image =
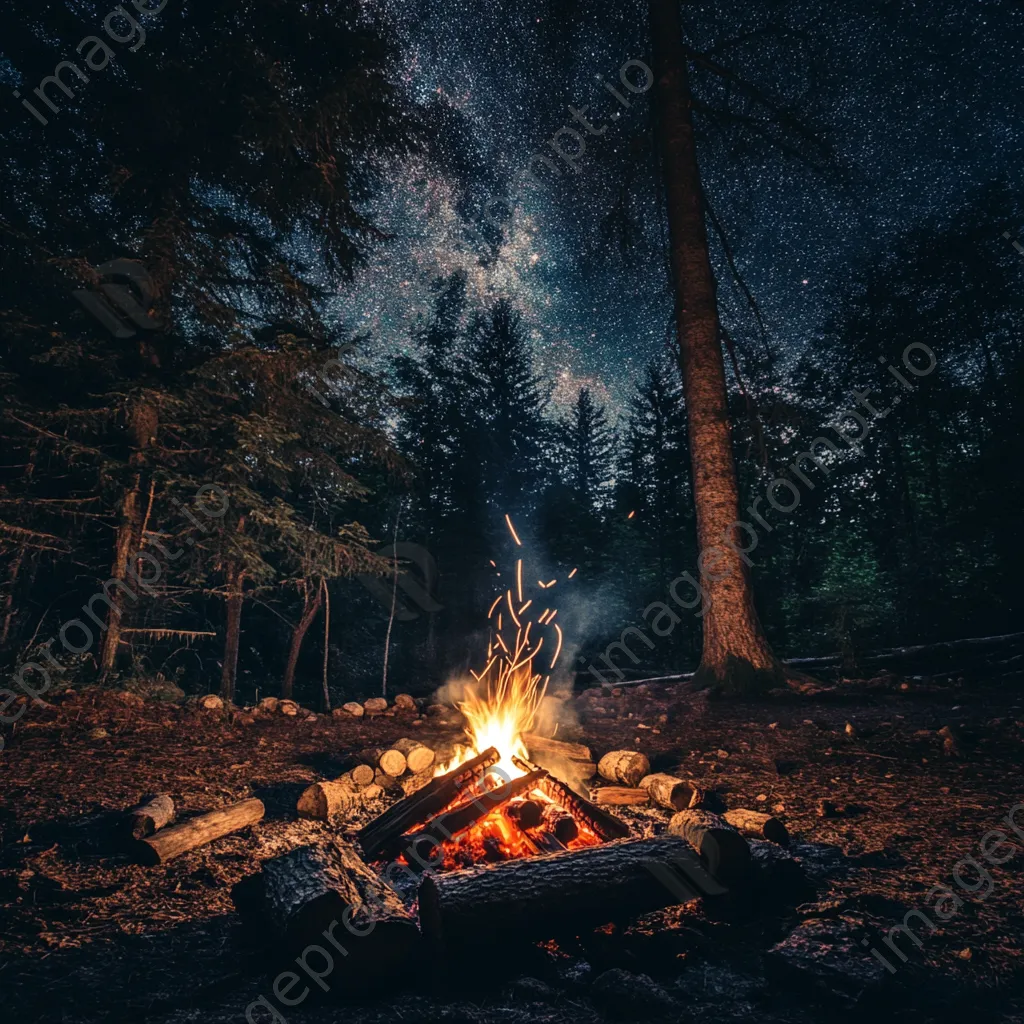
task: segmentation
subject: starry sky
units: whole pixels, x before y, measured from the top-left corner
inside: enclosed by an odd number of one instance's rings
[[[609,92],[626,60],[649,61],[645,4],[566,0],[518,0],[513,6],[480,0],[367,0],[366,6],[395,24],[402,51],[395,76],[428,114],[430,150],[394,167],[371,212],[389,236],[351,282],[340,286],[334,312],[347,330],[370,332],[371,357],[410,350],[410,332],[429,312],[432,280],[462,269],[474,308],[505,295],[521,310],[534,342],[536,368],[552,391],[551,413],[562,413],[585,385],[616,415],[623,412],[644,365],[671,336],[666,237],[657,172],[654,93],[627,94],[628,110]],[[750,4],[724,1],[685,5],[685,29],[692,44],[799,114],[833,153],[826,171],[816,170],[743,132],[698,120],[702,174],[711,206],[724,226],[737,264],[763,311],[772,348],[783,366],[813,344],[857,269],[914,226],[966,206],[985,183],[1001,178],[1017,195],[1024,186],[1019,150],[1024,122],[1024,5],[1018,2],[803,2]],[[757,344],[755,323],[714,244],[723,318],[743,349]],[[587,150],[568,168],[548,143],[561,125],[575,127],[568,105],[581,109],[602,134],[586,136]],[[764,113],[724,98],[720,81],[698,70],[693,87],[704,101],[748,113]],[[502,233],[489,244],[478,228],[485,207],[498,212]],[[536,165],[537,183],[522,178],[538,152],[564,171],[557,179]],[[635,67],[628,77],[642,86],[645,75]],[[563,134],[564,149],[571,155],[576,143]]]

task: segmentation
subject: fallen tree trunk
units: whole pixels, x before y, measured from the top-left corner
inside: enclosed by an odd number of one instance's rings
[[[499,752],[492,747],[448,773],[433,779],[418,791],[398,802],[358,832],[357,837],[364,856],[371,860],[399,851],[402,835],[426,821],[453,801],[464,786],[480,777],[501,759]]]
[[[741,885],[748,880],[751,872],[749,846],[739,832],[718,815],[700,809],[682,810],[674,815],[669,824],[669,832],[686,840],[698,855],[713,877],[729,887]]]
[[[164,863],[188,851],[206,845],[215,840],[261,820],[266,812],[263,803],[258,799],[250,798],[220,810],[210,812],[163,830],[156,834],[139,840],[136,848],[137,856],[141,862],[150,866]]]
[[[300,847],[264,862],[262,872],[264,913],[292,952],[318,946],[330,953],[333,967],[343,961],[345,977],[370,973],[377,978],[393,978],[397,972],[403,971],[419,940],[415,919],[406,911],[400,897],[365,864],[352,847],[337,841]],[[316,973],[323,974],[323,963],[319,957],[311,966]],[[345,953],[338,951],[339,942]]]
[[[680,779],[664,773],[654,773],[646,776],[640,780],[639,786],[648,792],[652,802],[667,809],[678,810],[699,807],[705,799],[705,792],[697,783]]]
[[[478,948],[482,943],[532,941],[574,934],[612,921],[627,920],[650,911],[702,895],[719,895],[725,891],[706,874],[686,842],[673,835],[650,839],[629,840],[433,876],[425,875],[418,892],[423,935],[432,943],[445,946],[445,952]],[[657,869],[670,866],[677,883],[670,889],[659,879]]]
[[[123,827],[125,834],[134,839],[139,840],[151,835],[168,825],[174,820],[175,810],[173,801],[168,794],[158,794],[147,798],[126,812]]]
[[[770,815],[747,809],[734,809],[724,813],[723,817],[726,822],[734,827],[743,835],[762,840],[767,840],[783,846],[788,845],[789,839],[788,831],[782,822]]]
[[[759,904],[766,908],[781,906],[792,906],[813,897],[814,889],[799,862],[776,843],[754,839],[749,844]]]

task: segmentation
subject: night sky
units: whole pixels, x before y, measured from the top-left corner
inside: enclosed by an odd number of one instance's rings
[[[585,384],[619,413],[645,363],[668,337],[671,313],[660,186],[650,167],[653,92],[634,96],[627,112],[597,78],[616,84],[620,65],[633,57],[648,61],[644,4],[582,5],[581,24],[550,17],[551,9],[576,8],[576,3],[529,0],[506,6],[469,0],[372,2],[400,26],[403,82],[438,118],[432,144],[441,152],[393,168],[389,191],[373,208],[381,226],[393,236],[339,294],[338,313],[345,327],[371,331],[375,356],[408,349],[410,330],[429,310],[431,280],[460,268],[466,271],[475,304],[508,295],[523,313],[534,337],[538,370],[554,387],[552,412],[559,412]],[[697,46],[800,113],[835,152],[839,174],[814,172],[772,147],[747,145],[740,134],[705,128],[701,134],[702,173],[711,204],[726,227],[738,265],[765,313],[771,346],[785,361],[813,342],[858,267],[916,224],[966,206],[983,184],[1002,177],[1015,193],[1023,186],[1019,144],[1024,116],[1024,5],[984,2],[691,4],[686,28]],[[534,152],[554,156],[546,142],[562,124],[581,130],[566,108],[588,106],[591,123],[608,131],[587,139],[588,151],[556,182],[537,167],[541,185],[516,183]],[[466,231],[474,205],[504,199],[512,212],[495,255]],[[755,344],[755,324],[716,252],[724,319],[743,347]],[[717,99],[714,82],[702,71],[694,82],[699,94]],[[768,25],[785,27],[786,36],[742,38]]]

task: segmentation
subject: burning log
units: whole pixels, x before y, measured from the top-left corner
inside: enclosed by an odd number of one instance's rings
[[[743,835],[756,839],[763,839],[784,846],[788,845],[789,841],[788,831],[783,823],[773,816],[748,809],[736,809],[725,812],[724,820],[735,828]]]
[[[400,848],[402,835],[440,811],[454,800],[462,788],[471,781],[482,776],[488,768],[498,763],[501,754],[492,747],[444,775],[434,778],[418,791],[400,801],[359,831],[358,840],[365,857],[372,860]]]
[[[375,769],[377,769],[394,778],[398,778],[405,772],[407,765],[405,756],[400,750],[393,748],[369,748],[360,752],[359,756],[361,760]]]
[[[563,782],[549,775],[538,784],[537,788],[550,799],[568,809],[575,818],[584,822],[601,840],[608,841],[625,838],[630,835],[629,826],[620,819],[578,794]],[[533,770],[535,766],[513,754],[513,763],[522,770]]]
[[[697,809],[679,811],[670,821],[669,832],[685,839],[697,853],[713,877],[730,886],[744,882],[750,875],[750,850],[746,842],[736,829],[716,814]]]
[[[499,809],[520,794],[527,793],[548,775],[545,770],[538,769],[518,778],[505,782],[493,789],[467,800],[429,820],[421,830],[405,839],[403,844],[408,852],[405,857],[410,863],[414,860],[421,866],[438,866],[433,862],[433,853],[444,840],[449,840],[468,827],[494,811]]]
[[[409,772],[415,775],[425,772],[435,763],[435,751],[416,740],[405,738],[401,738],[393,744],[393,749],[402,753],[405,757]]]
[[[659,806],[673,810],[680,810],[699,807],[705,800],[705,792],[697,783],[683,780],[665,773],[658,773],[645,776],[640,781],[639,786],[648,792],[652,801]]]
[[[434,945],[460,949],[477,948],[483,939],[521,941],[545,939],[625,919],[703,895],[718,895],[726,891],[709,877],[686,842],[674,835],[648,839],[623,841],[438,875],[426,875],[418,888],[421,923],[425,937]],[[662,881],[662,872],[671,872],[671,888]]]
[[[543,815],[543,809],[540,803],[527,797],[510,801],[507,811],[508,815],[516,820],[519,826],[524,829],[536,828],[541,822]]]
[[[418,942],[418,931],[413,917],[406,911],[399,896],[362,861],[352,847],[337,841],[300,847],[263,863],[263,907],[270,922],[280,931],[287,946],[295,950],[306,950],[312,944],[328,949],[339,940],[348,952],[343,959],[347,971],[356,966],[381,978],[401,967]]]
[[[175,815],[174,802],[168,794],[158,794],[147,798],[126,812],[123,826],[126,834],[137,841],[151,835],[172,822]]]
[[[555,837],[560,843],[566,844],[578,837],[579,829],[576,820],[569,812],[559,805],[552,803],[544,807],[543,816],[544,830]]]
[[[141,862],[150,866],[164,863],[179,855],[212,842],[217,839],[255,823],[263,818],[265,811],[263,803],[259,799],[251,798],[219,810],[200,815],[178,825],[167,828],[154,835],[139,840],[136,848],[137,856]]]
[[[343,820],[360,811],[367,802],[382,795],[382,788],[373,784],[360,788],[346,775],[336,780],[317,783],[310,786],[300,795],[297,806],[299,817],[323,821],[336,821]]]
[[[606,786],[597,790],[595,794],[595,803],[599,806],[624,806],[647,805],[649,801],[649,795],[647,790],[640,788],[613,786]]]
[[[602,757],[598,764],[598,772],[604,779],[630,787],[636,787],[640,780],[650,772],[650,763],[645,755],[634,751],[619,750],[609,752]]]

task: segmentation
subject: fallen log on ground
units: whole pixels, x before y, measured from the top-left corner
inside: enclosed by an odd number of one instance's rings
[[[426,875],[418,888],[421,922],[425,938],[448,951],[476,949],[483,943],[531,941],[569,935],[614,921],[631,919],[644,913],[703,895],[720,895],[726,891],[709,877],[686,842],[672,835],[650,839],[627,840],[433,876]],[[672,871],[674,883],[670,889],[659,877],[659,869]]]
[[[594,794],[594,801],[599,807],[608,806],[626,806],[649,805],[650,799],[647,789],[619,786],[605,786],[596,790]]]
[[[718,815],[699,809],[682,810],[673,816],[668,827],[669,832],[686,840],[698,855],[713,877],[730,887],[743,885],[749,879],[751,871],[749,845],[737,830]]]
[[[168,825],[174,820],[175,810],[172,798],[167,794],[157,794],[147,798],[126,812],[122,827],[126,835],[137,840],[147,837]]]
[[[752,865],[759,903],[764,907],[791,906],[812,898],[814,890],[799,862],[784,849],[772,842],[754,839],[749,843]]]
[[[335,966],[343,962],[347,977],[357,965],[360,973],[370,971],[375,977],[388,978],[401,971],[418,944],[419,936],[415,921],[396,893],[365,864],[351,846],[334,840],[300,847],[264,862],[262,871],[264,912],[291,951],[307,949],[311,944],[331,950],[331,937],[348,952],[333,956]],[[324,969],[319,959],[311,966],[318,973]]]
[[[216,811],[203,814],[139,840],[134,849],[140,862],[151,866],[164,863],[186,852],[208,844],[215,840],[261,820],[265,812],[264,804],[258,799],[250,798]]]
[[[606,753],[598,763],[598,772],[604,779],[630,787],[636,787],[641,779],[650,773],[650,765],[646,756],[636,751],[617,750]]]
[[[464,786],[480,777],[501,759],[496,748],[492,747],[444,775],[434,778],[417,792],[399,801],[359,831],[357,838],[364,855],[369,861],[399,850],[403,834],[420,825],[453,801]]]
[[[382,793],[382,788],[374,784],[358,788],[350,778],[344,776],[335,780],[316,783],[310,786],[300,795],[297,805],[297,812],[300,817],[315,820],[336,822],[343,821],[362,810],[368,801],[378,798]]]
[[[722,816],[726,822],[738,830],[742,835],[761,840],[766,840],[783,846],[788,845],[789,839],[788,831],[783,823],[773,816],[748,809],[733,809],[725,812]]]
[[[644,776],[639,783],[640,788],[647,790],[652,802],[667,809],[680,810],[698,807],[704,802],[705,792],[697,783],[681,779],[661,772]]]

